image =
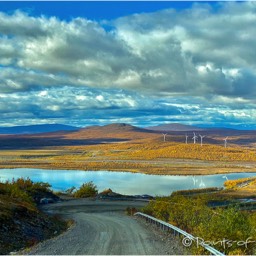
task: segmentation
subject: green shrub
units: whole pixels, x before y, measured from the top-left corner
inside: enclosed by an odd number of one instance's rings
[[[197,236],[202,238],[206,241],[210,241],[214,242],[213,248],[214,247],[225,254],[239,254],[239,251],[243,252],[243,254],[251,254],[252,250],[253,244],[248,244],[247,246],[243,246],[237,242],[240,241],[246,241],[246,239],[253,236],[252,229],[248,213],[240,211],[237,207],[230,207],[226,209],[218,208],[209,212],[209,218],[200,223],[197,228],[194,228],[194,232]],[[201,211],[200,215],[203,213]]]
[[[75,191],[76,187],[74,186],[70,187],[72,188],[66,189],[66,191],[65,192],[70,195]]]
[[[39,194],[41,193],[45,193],[50,192],[50,186],[48,183],[38,182],[34,182],[28,178],[20,178],[16,179],[12,179],[12,182],[8,181],[4,183],[0,183],[0,194],[2,194],[12,197],[10,198],[15,198],[20,201],[23,202],[27,202],[33,204],[34,202],[34,197]]]
[[[176,196],[172,196],[168,198],[158,198],[150,203],[142,210],[146,213],[163,220],[167,221],[172,224],[205,241],[209,241],[213,243],[212,246],[218,250],[226,254],[255,254],[255,243],[244,244],[250,237],[250,241],[255,241],[256,237],[256,214],[248,212],[242,211],[238,207],[218,208],[214,209],[207,206],[207,197],[200,196],[194,197]],[[205,254],[203,247],[194,245],[191,249],[196,254]],[[229,242],[223,242],[229,240]]]
[[[97,186],[93,184],[92,180],[91,182],[89,182],[82,184],[80,188],[76,191],[73,193],[74,197],[78,198],[93,197],[97,195],[98,191]]]

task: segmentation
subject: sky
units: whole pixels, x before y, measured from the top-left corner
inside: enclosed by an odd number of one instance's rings
[[[0,2],[0,126],[8,126],[56,123],[82,127],[90,125],[103,125],[111,123],[127,123],[142,127],[170,123],[178,123],[210,127],[231,127],[241,129],[256,129],[256,2],[159,2],[155,1],[131,2],[50,2],[20,2]]]

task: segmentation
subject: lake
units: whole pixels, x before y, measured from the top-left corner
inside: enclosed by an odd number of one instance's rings
[[[25,169],[0,169],[0,181],[2,182],[20,177],[28,177],[35,182],[47,182],[51,184],[54,191],[63,191],[73,186],[78,187],[84,182],[93,181],[97,186],[100,191],[110,188],[114,191],[118,193],[130,195],[147,194],[154,195],[169,195],[172,191],[188,189],[211,187],[222,187],[226,179],[235,179],[256,176],[256,173],[239,173],[198,176],[151,175],[136,173],[120,172],[98,171],[60,170]]]

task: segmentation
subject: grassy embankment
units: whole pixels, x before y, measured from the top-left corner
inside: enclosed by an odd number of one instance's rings
[[[40,211],[37,207],[36,201],[43,197],[48,196],[55,197],[49,189],[49,185],[44,183],[34,183],[27,179],[19,179],[15,181],[4,183],[0,183],[0,254],[8,254],[11,252],[29,247],[43,240],[59,234],[65,230],[68,227],[69,223],[62,220],[55,216],[49,216]]]
[[[160,197],[150,203],[142,210],[146,213],[175,225],[197,237],[199,241],[207,241],[212,246],[225,254],[238,255],[255,255],[256,251],[256,212],[248,209],[245,203],[241,203],[238,199],[243,197],[256,198],[256,178],[241,179],[234,181],[229,181],[225,182],[226,189],[222,190],[218,190],[213,188],[200,190],[180,191],[174,192],[171,196],[165,197]],[[194,242],[192,248],[193,253],[200,254],[208,254],[201,246],[197,246]],[[255,209],[256,203],[250,204],[250,209],[252,205]]]
[[[236,146],[225,148],[223,146],[206,144],[201,147],[199,144],[185,144],[170,142],[165,143],[156,141],[146,142],[148,141],[139,141],[136,143],[120,143],[80,146],[51,147],[43,149],[27,150],[10,150],[0,151],[0,168],[16,168],[20,167],[31,168],[62,169],[97,170],[103,170],[139,172],[150,174],[176,174],[195,175],[219,173],[242,172],[252,172],[256,171],[255,162],[256,164],[256,151],[253,149]]]

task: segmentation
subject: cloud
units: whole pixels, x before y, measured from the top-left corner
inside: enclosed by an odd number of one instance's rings
[[[167,118],[176,115],[191,115],[193,109],[187,105],[169,104],[162,100],[146,97],[137,93],[116,89],[93,89],[90,87],[84,87],[76,88],[67,86],[57,88],[53,87],[27,92],[20,92],[9,94],[0,93],[0,109],[1,119],[0,124],[7,124],[11,118],[17,124],[24,124],[24,122],[36,123],[36,120],[47,120],[51,122],[59,122],[63,121],[72,125],[84,126],[92,124],[97,124],[98,121],[104,124],[114,122],[129,122],[137,125],[145,123],[149,124],[152,118],[157,117]],[[21,121],[17,122],[18,118]]]
[[[4,13],[0,13],[0,33],[11,37],[21,37],[36,38],[40,36],[45,36],[48,34],[46,25],[45,20],[44,18],[38,18],[30,17],[26,14],[18,10],[12,15],[9,15]],[[53,18],[50,20],[52,21],[55,19]]]
[[[161,12],[137,15],[121,18],[116,21],[117,33],[138,55],[145,59],[148,65],[144,65],[147,71],[153,71],[158,66],[162,73],[158,78],[157,86],[160,92],[181,93],[183,90],[184,94],[203,96],[207,94],[233,96],[241,95],[246,98],[255,95],[255,87],[256,77],[254,44],[256,28],[254,26],[256,3],[222,3],[217,11],[204,4],[196,4],[192,9],[178,12],[173,10],[165,10]],[[236,74],[231,71],[237,70]],[[145,87],[146,83],[140,86]],[[152,84],[150,89],[154,89]],[[151,81],[156,82],[153,78]]]
[[[37,76],[49,76],[48,85],[56,86],[55,81],[50,77],[54,75],[59,82],[64,76],[72,86],[88,86],[108,88],[114,87],[159,94],[163,93],[202,96],[208,94],[230,96],[241,94],[243,98],[252,97],[251,93],[255,87],[256,69],[255,53],[254,46],[256,30],[254,25],[256,4],[252,2],[247,3],[220,3],[218,9],[206,4],[195,4],[192,9],[177,11],[171,9],[147,14],[138,14],[120,18],[111,22],[104,22],[112,25],[112,30],[104,30],[104,23],[88,20],[84,18],[75,18],[69,22],[60,20],[54,17],[33,17],[19,11],[11,15],[0,13],[0,32],[2,36],[0,43],[1,52],[0,59],[0,64],[21,69],[25,73],[24,81],[10,81],[21,85],[13,86],[7,83],[6,87],[13,91],[32,88],[37,85],[44,85]],[[29,76],[34,82],[28,81],[25,76]],[[30,75],[31,70],[35,73],[34,78]],[[232,70],[237,70],[235,74]]]
[[[10,94],[0,93],[0,110],[1,118],[0,125],[14,124],[18,125],[44,123],[62,123],[79,126],[83,126],[99,124],[106,124],[116,122],[127,122],[134,125],[145,126],[162,123],[179,122],[189,124],[197,124],[212,125],[216,122],[220,123],[225,126],[231,123],[246,123],[253,126],[256,115],[256,108],[251,104],[237,104],[233,101],[228,101],[229,98],[215,100],[215,104],[209,104],[209,102],[200,98],[192,97],[188,98],[180,97],[168,98],[148,97],[132,92],[116,89],[94,89],[90,87],[83,87],[75,88],[71,86],[64,86],[62,87],[49,87],[27,92],[18,92]],[[226,100],[226,104],[219,104]],[[238,97],[237,102],[242,101]]]
[[[130,120],[135,123],[146,123],[145,118],[150,122],[177,120],[199,122],[203,121],[214,122],[214,117],[218,120],[230,120],[250,122],[255,117],[256,75],[256,54],[255,50],[256,30],[255,23],[256,2],[222,2],[214,5],[203,3],[194,4],[191,9],[179,10],[170,9],[151,13],[136,14],[110,21],[92,21],[82,17],[76,17],[68,21],[61,20],[56,17],[41,16],[37,17],[18,11],[11,14],[0,12],[0,109],[5,123],[9,116],[16,120],[12,112],[16,111],[23,120],[45,120],[49,119],[66,121],[72,117],[74,122],[78,122],[80,116],[86,119],[94,118],[89,112],[94,109],[95,118],[102,120],[107,117],[112,120]],[[224,115],[225,110],[230,114]]]

